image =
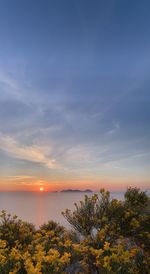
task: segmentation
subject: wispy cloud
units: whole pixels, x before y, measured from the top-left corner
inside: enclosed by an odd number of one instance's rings
[[[20,145],[14,137],[6,136],[2,134],[0,136],[0,149],[16,158],[24,160],[29,161],[36,163],[38,163],[47,167],[48,168],[54,168],[57,166],[56,163],[55,159],[49,159],[49,158],[46,154],[45,156],[45,151],[42,150],[42,147],[35,146]]]
[[[13,185],[22,186],[40,186],[47,185],[47,180],[46,180],[42,178],[38,178],[37,176],[21,175],[13,175],[11,176],[4,176],[3,179],[3,183],[4,183],[9,185],[13,183]]]
[[[30,180],[36,178],[33,176],[21,175],[17,175],[15,176],[7,176],[4,178],[8,180],[6,181],[15,181],[26,180]]]
[[[111,129],[109,130],[108,131],[106,134],[111,135],[116,134],[120,128],[120,124],[117,122],[113,122],[113,125]]]
[[[8,73],[6,73],[2,70],[0,68],[0,84],[3,85],[4,88],[6,93],[10,95],[10,94],[17,99],[21,99],[21,94],[19,90],[18,82],[13,78],[8,75]]]

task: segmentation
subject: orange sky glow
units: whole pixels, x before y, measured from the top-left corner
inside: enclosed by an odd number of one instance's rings
[[[108,182],[110,181],[99,181],[99,182],[95,180],[96,181],[70,181],[52,182],[44,181],[40,183],[35,181],[34,182],[30,181],[27,183],[15,182],[11,183],[9,182],[5,182],[0,184],[0,191],[34,191],[36,192],[42,190],[42,187],[44,192],[51,191],[49,192],[56,191],[60,191],[66,189],[77,189],[81,190],[90,189],[94,191],[98,191],[102,188],[104,188],[110,191],[123,191],[127,189],[128,186],[137,187],[141,188],[141,182],[137,180],[136,182],[124,181],[114,181]],[[143,182],[142,185],[142,189],[146,189],[145,190],[149,188],[149,182]]]

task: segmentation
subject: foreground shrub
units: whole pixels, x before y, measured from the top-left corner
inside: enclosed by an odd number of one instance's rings
[[[79,259],[83,269],[83,273],[141,273],[147,274],[149,267],[148,255],[149,257],[150,235],[149,230],[150,216],[149,212],[150,208],[150,203],[148,195],[136,188],[129,188],[126,192],[124,201],[120,201],[116,199],[110,199],[110,193],[102,189],[99,195],[94,195],[91,197],[85,196],[85,199],[78,204],[75,204],[75,209],[72,213],[68,208],[63,214],[63,215],[71,225],[81,236],[82,241],[77,245],[75,245],[75,249],[79,256]]]
[[[130,188],[126,191],[124,201],[120,201],[115,199],[111,199],[109,192],[101,190],[99,195],[95,194],[91,197],[85,196],[85,199],[78,204],[75,204],[75,211],[66,210],[63,214],[74,229],[69,231],[55,222],[51,221],[43,225],[37,230],[33,225],[18,219],[17,216],[12,216],[4,211],[1,212],[0,219],[0,274],[38,274],[42,273],[47,274],[79,274],[83,273],[88,274],[114,274],[124,274],[128,273],[135,274],[149,274],[149,237],[149,207],[150,207],[148,195],[136,188]]]

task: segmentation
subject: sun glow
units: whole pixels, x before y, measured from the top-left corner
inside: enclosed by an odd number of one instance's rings
[[[42,192],[44,191],[44,188],[42,187],[41,186],[39,190]]]

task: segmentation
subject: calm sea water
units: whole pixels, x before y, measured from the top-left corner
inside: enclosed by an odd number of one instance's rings
[[[29,192],[0,192],[0,211],[4,209],[9,213],[14,214],[25,221],[32,222],[38,227],[49,220],[53,220],[63,225],[69,229],[69,225],[61,214],[66,208],[73,210],[75,208],[73,203],[78,202],[84,198],[85,193],[53,193],[47,192],[43,193]],[[123,193],[119,192],[114,193],[110,193],[113,198],[123,199]]]

